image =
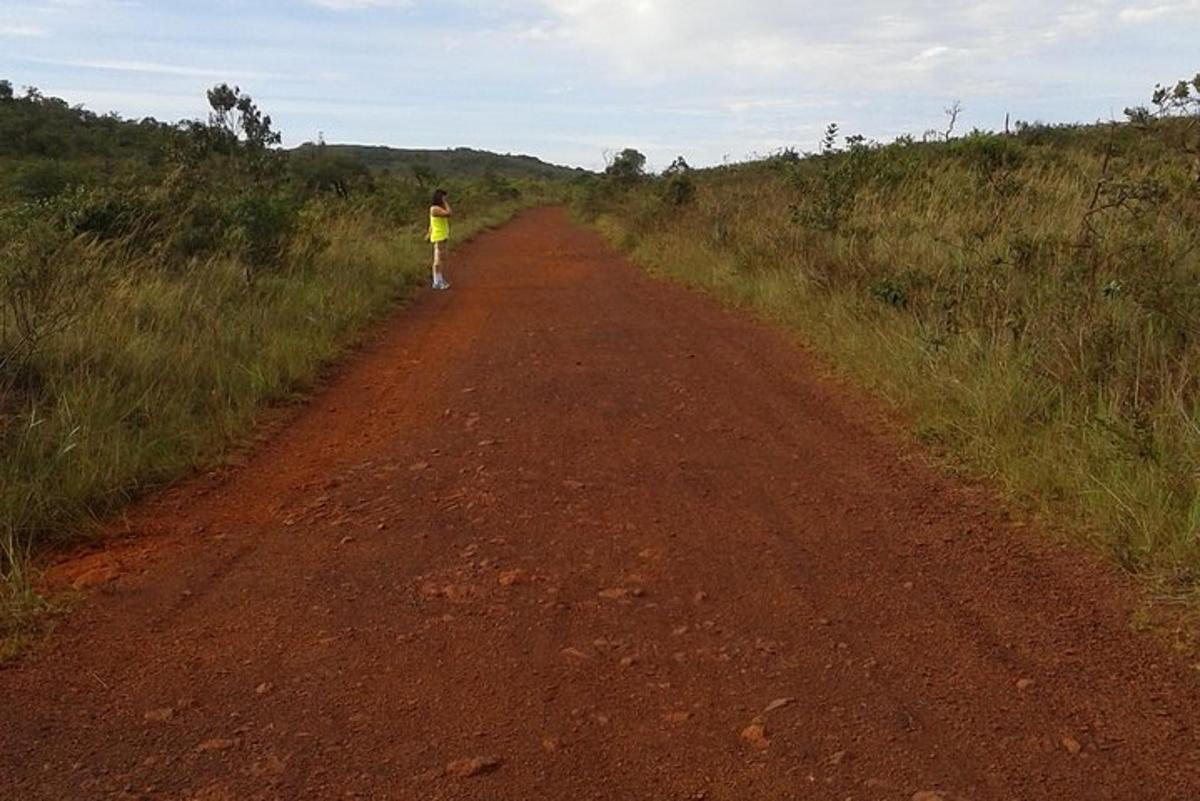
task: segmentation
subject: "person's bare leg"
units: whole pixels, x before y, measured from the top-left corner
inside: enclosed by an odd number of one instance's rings
[[[442,243],[438,242],[433,244],[434,254],[432,268],[432,284],[434,288],[440,288],[443,282],[443,279],[441,274],[442,254],[443,247]]]

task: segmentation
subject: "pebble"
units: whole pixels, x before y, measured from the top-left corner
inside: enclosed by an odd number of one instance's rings
[[[515,568],[501,572],[498,578],[499,585],[503,587],[510,587],[516,585],[525,583],[526,579],[526,575],[525,571],[519,568]]]
[[[1021,691],[1027,690],[1033,686],[1035,682],[1031,679],[1023,678],[1016,681],[1016,688]]]
[[[946,797],[943,793],[936,791],[921,791],[913,794],[911,801],[947,801]]]
[[[796,699],[789,697],[784,697],[772,701],[766,706],[763,712],[764,715],[793,704]]]
[[[119,576],[120,570],[114,565],[109,564],[91,568],[78,576],[71,582],[72,589],[79,591],[92,588],[115,580]]]
[[[459,759],[448,764],[445,769],[445,775],[456,778],[471,778],[488,774],[498,770],[503,764],[502,757],[494,755]]]
[[[175,716],[175,710],[169,707],[160,709],[152,710],[145,712],[143,716],[144,720],[148,722],[157,722],[161,723],[170,721]]]
[[[1079,754],[1082,750],[1082,746],[1079,741],[1072,737],[1068,736],[1062,738],[1061,742],[1063,746],[1070,754],[1075,755]]]
[[[231,739],[213,738],[202,742],[195,748],[199,752],[203,752],[224,751],[236,745],[236,741]]]
[[[756,722],[751,724],[742,730],[741,735],[741,739],[749,744],[753,747],[759,750],[765,750],[769,745],[769,739],[767,738],[764,724]]]

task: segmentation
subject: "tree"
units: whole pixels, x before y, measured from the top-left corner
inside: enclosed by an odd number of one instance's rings
[[[272,129],[271,117],[262,113],[249,95],[241,92],[240,87],[231,87],[227,84],[220,84],[207,91],[207,97],[212,110],[209,115],[209,127],[222,134],[233,142],[242,144],[252,150],[260,150],[281,143],[281,135]]]
[[[14,100],[14,91],[11,82],[7,80],[0,80],[0,102],[6,102]]]
[[[282,175],[286,155],[273,146],[281,143],[282,136],[272,129],[271,117],[262,113],[252,99],[238,88],[221,83],[206,92],[210,110],[207,121],[197,120],[182,121],[177,127],[183,134],[172,153],[175,160],[186,169],[223,172],[227,175],[244,175],[260,182],[266,179],[279,179]]]
[[[646,157],[636,149],[626,148],[614,157],[606,169],[605,174],[613,177],[623,182],[635,182],[644,176]]]
[[[1175,146],[1183,153],[1190,157],[1193,163],[1193,178],[1200,185],[1200,72],[1189,80],[1179,80],[1172,86],[1156,85],[1151,101],[1155,110],[1142,106],[1124,109],[1130,122],[1146,128],[1157,121],[1170,121],[1174,123],[1166,129],[1178,137]]]
[[[330,192],[343,197],[348,196],[358,189],[370,190],[373,183],[368,167],[356,160],[336,153],[329,153],[326,147],[318,144],[308,146],[301,151],[304,157],[290,159],[290,167],[294,179],[309,193]]]
[[[690,172],[691,168],[683,156],[678,156],[663,172],[663,177],[669,177]]]
[[[694,198],[696,189],[695,184],[691,176],[691,168],[683,157],[679,156],[662,173],[664,180],[662,186],[661,193],[664,200],[671,205],[680,206],[687,204]]]
[[[959,117],[964,110],[963,106],[960,100],[955,100],[952,104],[944,109],[944,113],[947,118],[947,127],[943,134],[943,139],[950,142]]]

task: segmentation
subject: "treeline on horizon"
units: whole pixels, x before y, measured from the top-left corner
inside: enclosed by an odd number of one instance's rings
[[[1092,125],[1017,124],[1010,133],[982,131],[902,138],[883,145],[830,127],[815,154],[786,150],[749,162],[693,171],[680,159],[660,176],[648,176],[637,150],[621,151],[603,176],[585,183],[576,196],[576,209],[651,270],[700,287],[787,325],[839,367],[894,402],[912,419],[919,438],[1005,489],[1015,499],[1108,553],[1124,568],[1147,578],[1164,598],[1200,597],[1200,83],[1200,76],[1156,87],[1146,105],[1130,108],[1121,122]]]
[[[528,178],[539,178],[552,180],[577,178],[588,173],[583,169],[551,164],[533,156],[507,153],[503,154],[464,147],[440,149],[407,149],[376,145],[328,144],[306,142],[295,149],[304,154],[323,147],[326,153],[344,156],[362,164],[373,172],[385,174],[449,174],[461,177],[483,177],[491,174],[513,179]]]
[[[101,114],[62,99],[45,95],[34,86],[17,93],[10,80],[0,80],[0,102],[6,104],[0,117],[0,160],[5,160],[5,181],[0,182],[0,192],[19,199],[42,200],[72,186],[106,183],[112,177],[112,164],[122,165],[117,177],[127,182],[154,172],[208,127],[208,120],[188,119],[168,123],[151,117],[131,121],[114,112]],[[569,178],[585,171],[551,164],[529,155],[500,154],[466,148],[449,148],[441,151],[307,142],[284,153],[277,138],[265,144],[288,155],[303,157],[291,161],[296,179],[315,191],[332,189],[343,194],[355,188],[371,188],[373,176],[410,178],[425,186],[445,178],[522,180]]]

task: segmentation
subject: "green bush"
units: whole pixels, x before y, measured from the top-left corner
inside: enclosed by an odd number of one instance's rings
[[[30,201],[40,201],[52,199],[81,182],[80,171],[77,166],[65,163],[57,159],[45,159],[25,163],[13,170],[10,180],[10,190],[19,199]]]
[[[661,195],[665,203],[674,206],[682,206],[691,202],[695,196],[696,187],[691,175],[692,169],[681,155],[663,171],[661,191]]]
[[[497,173],[489,171],[485,173],[482,179],[482,184],[485,192],[492,198],[498,201],[512,201],[520,197],[522,191],[511,180]]]
[[[251,270],[277,267],[283,262],[290,238],[297,225],[299,208],[294,199],[286,194],[249,191],[232,208],[232,225],[228,231],[229,241],[233,250]]]
[[[25,205],[0,210],[0,395],[15,384],[28,380],[37,358],[46,341],[67,328],[79,314],[92,278],[95,254],[82,242],[65,231],[37,206]]]

